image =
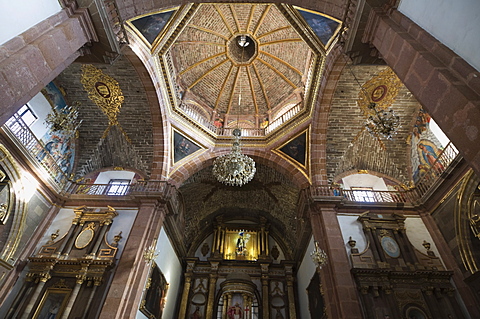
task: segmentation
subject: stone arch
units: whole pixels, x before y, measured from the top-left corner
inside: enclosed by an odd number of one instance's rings
[[[327,169],[326,165],[327,161],[327,141],[328,119],[329,113],[337,84],[343,70],[347,63],[347,58],[343,55],[341,46],[337,45],[330,53],[327,57],[324,74],[319,92],[319,97],[314,110],[311,135],[311,156],[312,162],[311,166],[312,174],[312,185],[327,184]]]
[[[269,152],[261,150],[251,150],[245,149],[243,153],[253,158],[258,163],[273,168],[291,179],[295,185],[301,189],[308,187],[310,183],[307,177],[296,167],[290,162],[272,152]],[[223,151],[209,152],[205,152],[189,161],[174,171],[169,177],[168,182],[174,186],[179,187],[191,176],[195,173],[207,167],[212,165],[215,158],[221,155],[227,154],[230,150],[221,150]]]
[[[403,183],[396,178],[389,175],[385,174],[384,173],[370,170],[368,170],[368,174],[371,175],[381,178],[387,179],[400,185]],[[359,174],[358,170],[348,170],[350,171],[345,171],[339,174],[334,177],[333,182],[337,182],[343,178],[351,175],[358,174]]]
[[[281,222],[267,212],[262,210],[260,210],[248,215],[244,215],[240,218],[231,216],[223,216],[223,211],[229,208],[227,207],[221,207],[219,211],[213,212],[201,220],[199,223],[213,225],[211,221],[220,216],[222,216],[222,222],[227,222],[233,220],[249,221],[250,222],[260,223],[260,219],[265,218],[270,223],[269,234],[282,251],[286,259],[292,259],[291,251],[289,246],[284,237]],[[187,254],[188,255],[193,257],[196,251],[200,246],[209,236],[213,234],[213,228],[208,228],[202,227],[199,233],[191,244]]]
[[[138,77],[142,83],[145,91],[150,108],[152,119],[151,123],[153,132],[153,161],[151,171],[151,179],[158,180],[163,180],[165,175],[165,164],[163,159],[167,157],[167,152],[164,145],[165,137],[165,129],[164,124],[166,119],[161,111],[157,91],[153,83],[149,73],[143,62],[141,60],[129,47],[124,54],[125,56],[130,62],[137,72]]]

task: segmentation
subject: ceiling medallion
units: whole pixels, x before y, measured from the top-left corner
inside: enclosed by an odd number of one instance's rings
[[[234,140],[231,152],[225,155],[220,156],[215,159],[213,166],[213,174],[219,182],[232,186],[242,186],[252,180],[256,171],[254,160],[247,156],[241,153],[240,144],[240,140],[241,132],[239,128],[233,129]]]
[[[109,121],[108,128],[103,132],[102,139],[106,138],[107,135],[112,126],[117,126],[120,130],[128,142],[132,142],[119,123],[118,118],[122,104],[125,101],[119,83],[113,78],[103,73],[103,72],[92,65],[82,65],[82,73],[81,82],[91,101],[93,101],[102,111],[107,117]]]
[[[394,102],[399,90],[401,86],[401,82],[395,74],[390,68],[387,68],[361,86],[357,102],[367,118],[365,125],[366,128],[372,135],[381,136],[390,140],[396,132],[399,126],[399,116],[396,116],[392,109],[387,110]]]

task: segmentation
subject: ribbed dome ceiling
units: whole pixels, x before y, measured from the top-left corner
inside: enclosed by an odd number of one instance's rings
[[[271,4],[201,4],[175,41],[170,51],[176,75],[176,82],[183,94],[184,100],[191,101],[203,108],[208,114],[229,115],[231,119],[236,115],[251,115],[243,120],[264,119],[268,113],[274,114],[286,106],[301,102],[314,55],[312,51],[276,6]],[[243,48],[237,43],[241,35],[248,37],[249,45]],[[241,102],[239,106],[239,96],[241,96]]]

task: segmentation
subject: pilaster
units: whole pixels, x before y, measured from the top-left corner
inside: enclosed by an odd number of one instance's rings
[[[150,247],[158,235],[163,224],[165,213],[165,205],[155,200],[142,200],[140,207],[128,238],[122,255],[120,259],[112,281],[103,307],[100,316],[102,318],[135,318],[141,298],[144,282],[149,270],[149,263],[146,262],[143,256],[143,252]]]
[[[75,1],[64,1],[65,8],[59,12],[34,26],[0,46],[0,88],[3,93],[0,102],[0,125],[6,122],[20,107],[26,103],[76,59],[83,54],[82,49],[86,44],[92,41],[98,41],[90,17],[86,8],[78,8]]]
[[[350,271],[350,266],[335,209],[332,205],[328,205],[319,203],[313,203],[310,209],[310,216],[314,238],[319,244],[322,249],[326,251],[329,261],[319,272],[323,288],[327,314],[329,318],[363,318],[357,294],[357,290]]]

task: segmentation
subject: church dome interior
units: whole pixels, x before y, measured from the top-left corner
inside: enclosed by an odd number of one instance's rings
[[[12,17],[3,12],[5,26],[0,33],[0,85],[3,89],[0,136],[0,317],[33,319],[50,318],[260,319],[367,318],[480,318],[479,295],[480,234],[479,61],[474,49],[480,6],[464,0],[455,8],[427,0],[429,8],[413,1],[338,0],[269,2],[200,2],[129,0],[49,0],[41,7],[33,0],[9,5]],[[452,27],[456,33],[464,36],[452,41]]]

